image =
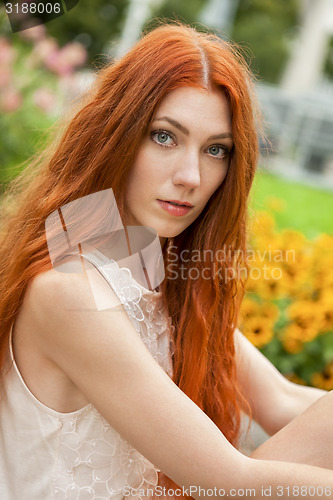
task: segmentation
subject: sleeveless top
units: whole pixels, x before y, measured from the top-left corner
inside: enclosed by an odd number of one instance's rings
[[[142,491],[154,488],[158,483],[158,469],[127,442],[113,429],[92,404],[70,413],[60,413],[46,406],[36,399],[26,385],[15,363],[10,335],[10,350],[12,362],[9,372],[5,380],[5,394],[0,403],[0,500],[102,500],[132,498],[143,500],[149,498],[148,493],[143,495]],[[161,302],[161,292],[149,291],[135,281],[129,269],[119,267],[115,261],[107,259],[98,250],[83,256],[101,272],[122,303],[134,327],[152,355],[168,375],[172,378],[172,327]]]

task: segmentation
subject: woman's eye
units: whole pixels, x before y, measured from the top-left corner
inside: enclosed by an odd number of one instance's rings
[[[228,153],[228,151],[224,147],[217,145],[211,145],[207,150],[210,155],[219,159],[221,159],[225,157]]]
[[[157,143],[164,146],[168,146],[173,144],[174,142],[173,138],[168,132],[164,131],[156,131],[151,134],[153,140]]]

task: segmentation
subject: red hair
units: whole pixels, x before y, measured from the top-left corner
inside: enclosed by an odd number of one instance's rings
[[[80,197],[109,188],[113,189],[121,216],[125,209],[124,193],[128,175],[156,108],[165,95],[172,90],[184,86],[220,89],[227,97],[231,107],[234,148],[225,180],[211,198],[198,218],[182,233],[173,239],[174,250],[180,258],[181,250],[210,250],[213,258],[209,263],[200,261],[187,264],[198,269],[199,279],[170,279],[168,253],[165,254],[166,278],[162,285],[163,294],[174,326],[175,353],[173,359],[175,383],[212,419],[231,443],[236,446],[239,434],[241,410],[247,406],[237,384],[234,342],[234,332],[244,288],[241,279],[225,279],[225,272],[239,264],[247,266],[242,258],[246,253],[246,230],[247,200],[254,174],[258,152],[257,137],[250,92],[251,78],[243,60],[231,46],[214,35],[200,33],[193,29],[179,24],[160,26],[144,36],[128,54],[100,71],[84,105],[71,120],[63,134],[40,164],[40,168],[21,197],[18,209],[9,217],[3,230],[0,253],[0,361],[3,366],[10,328],[20,309],[27,287],[36,275],[51,267],[45,236],[45,220],[57,208]],[[224,248],[229,250],[223,262],[216,260],[217,251]],[[211,280],[204,279],[203,267],[211,266]],[[220,275],[215,274],[216,265],[220,270]]]

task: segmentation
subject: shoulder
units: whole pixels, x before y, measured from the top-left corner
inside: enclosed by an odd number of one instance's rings
[[[70,297],[76,297],[79,292],[81,300],[85,295],[88,299],[89,281],[86,274],[75,268],[75,272],[60,272],[53,268],[45,272],[40,273],[36,275],[29,285],[26,293],[25,300],[30,302],[33,305],[39,309],[41,308],[45,309],[52,305],[52,306],[56,306],[58,302],[63,303]],[[56,298],[56,302],[52,301]]]
[[[40,273],[36,275],[28,287],[25,296],[24,301],[30,312],[37,322],[52,319],[56,321],[61,320],[61,316],[80,311],[98,311],[98,299],[102,296],[108,296],[110,307],[120,305],[118,298],[108,283],[94,266],[85,260],[84,268],[78,258],[74,258],[67,262],[67,267],[63,267],[59,270],[53,268],[45,272]]]
[[[128,316],[118,297],[106,280],[93,265],[85,266],[84,272],[78,268],[71,268],[71,272],[60,272],[54,269],[38,274],[28,286],[24,299],[22,310],[26,319],[24,327],[29,328],[32,342],[41,353],[59,366],[59,355],[62,359],[62,353],[64,349],[74,352],[84,347],[84,342],[88,343],[96,338],[96,332],[99,324],[102,331],[108,331],[108,342],[112,343],[113,333],[121,328],[127,332],[132,332],[132,325]],[[132,336],[137,336],[137,332],[133,331]]]
[[[74,272],[68,273],[59,272],[53,269],[35,276],[26,294],[25,306],[30,318],[31,341],[41,354],[56,366],[75,384],[88,400],[100,406],[94,398],[96,387],[100,387],[102,393],[113,387],[113,395],[120,388],[125,391],[125,381],[137,380],[138,372],[146,373],[145,380],[152,379],[151,375],[157,369],[162,372],[162,376],[169,378],[158,365],[150,353],[116,294],[96,268],[92,266],[87,273]],[[98,294],[105,295],[103,291],[110,293],[108,307],[101,310],[97,306],[99,302]],[[118,382],[123,380],[123,386]]]

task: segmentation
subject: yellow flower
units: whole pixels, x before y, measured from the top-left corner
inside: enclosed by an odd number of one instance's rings
[[[261,269],[259,267],[255,269],[250,273],[249,286],[253,288],[256,287],[255,289],[259,296],[265,299],[271,300],[287,295],[287,289],[285,280],[283,278],[283,273],[278,266],[274,267],[269,266],[265,264]]]
[[[284,330],[282,333],[282,342],[284,347],[288,352],[295,353],[299,352],[303,349],[303,345],[305,342],[309,342],[313,340],[318,336],[318,332],[313,326],[309,326],[305,327],[300,325],[296,323],[290,323]]]
[[[285,349],[289,352],[298,352],[302,350],[305,342],[311,342],[322,332],[333,330],[333,237],[325,234],[318,237],[315,241],[309,240],[299,231],[287,229],[279,233],[275,232],[275,223],[271,215],[265,212],[257,212],[252,221],[251,245],[248,257],[249,270],[246,285],[246,290],[255,294],[260,298],[259,304],[252,299],[244,300],[240,314],[241,321],[244,325],[245,333],[255,345],[261,346],[270,341],[274,325],[279,315],[279,309],[270,301],[286,297],[295,300],[284,312],[289,316],[290,322],[282,332],[278,332]],[[280,200],[276,198],[267,199],[271,209],[277,211],[281,209]]]
[[[260,307],[259,303],[247,297],[245,297],[242,302],[241,308],[240,311],[240,316],[242,320],[246,320],[251,317],[255,316],[259,314]]]
[[[261,303],[256,302],[248,297],[245,297],[242,303],[240,311],[240,317],[243,322],[247,322],[249,318],[257,317],[255,318],[263,318],[269,322],[270,320],[272,327],[279,316],[279,311],[278,307],[274,304],[270,302],[266,301]]]
[[[322,290],[319,295],[317,303],[318,304],[318,308],[321,312],[323,316],[323,322],[322,331],[325,332],[333,330],[333,289],[327,288],[329,289]]]
[[[319,235],[314,242],[315,248],[321,251],[332,253],[333,251],[333,236],[324,233],[324,234]]]
[[[260,294],[261,287],[260,286],[260,282],[261,281],[257,280],[248,279],[246,282],[246,291],[250,293]]]
[[[287,313],[294,324],[298,326],[303,333],[303,337],[304,341],[312,340],[319,334],[322,329],[324,325],[324,315],[318,306],[318,303],[310,300],[299,300],[291,304],[287,309]]]
[[[299,291],[304,288],[309,289],[309,283],[312,290],[311,278],[310,273],[311,265],[311,261],[310,257],[300,253],[299,251],[295,253],[294,261],[291,260],[282,262],[281,264],[282,276],[286,288],[291,296],[298,295]]]
[[[313,263],[314,285],[316,289],[324,289],[328,287],[333,287],[333,237],[324,234],[319,237],[314,243],[313,259]]]
[[[270,196],[272,197],[267,197],[265,201],[269,209],[276,212],[281,212],[285,211],[286,207],[286,203],[285,200],[282,199],[277,197],[274,197]]]
[[[311,380],[312,384],[317,387],[328,391],[333,390],[333,362],[330,362],[324,369],[321,373],[316,373],[312,375]]]
[[[261,304],[260,308],[260,312],[262,316],[273,321],[274,324],[277,319],[278,319],[279,315],[279,308],[274,304],[270,302],[266,302]]]
[[[293,354],[301,352],[303,348],[303,346],[302,342],[296,339],[290,338],[286,338],[283,342],[284,349],[288,352]]]
[[[252,234],[256,237],[256,236],[264,234],[269,235],[267,234],[272,234],[275,228],[275,220],[271,215],[264,211],[257,211],[252,219],[250,226],[250,230]]]
[[[272,322],[266,318],[256,316],[250,318],[242,325],[242,329],[244,334],[250,341],[254,345],[259,348],[267,344],[271,341],[273,337],[273,333]]]
[[[302,329],[297,325],[293,324],[289,324],[282,333],[282,342],[284,349],[288,352],[293,353],[297,353],[302,351],[304,342]]]
[[[318,269],[318,266],[317,267],[314,271],[315,275],[314,278],[314,284],[315,288],[322,289],[329,288],[333,288],[333,262],[325,263],[322,260],[321,265],[322,265],[322,269]]]
[[[309,244],[304,234],[298,231],[290,229],[284,229],[280,234],[280,240],[282,248],[287,248],[297,250],[304,250]]]

